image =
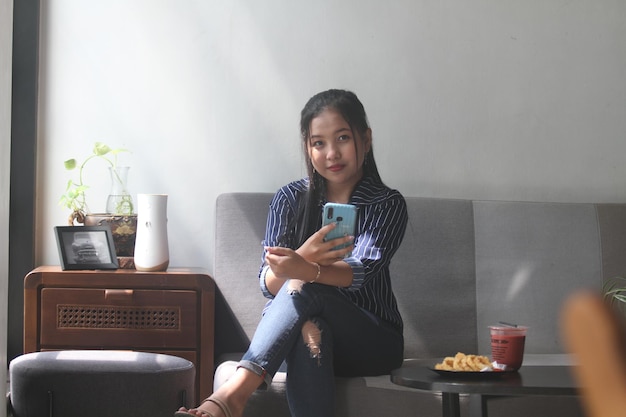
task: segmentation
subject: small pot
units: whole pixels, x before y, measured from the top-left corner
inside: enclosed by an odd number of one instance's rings
[[[119,215],[103,213],[90,213],[85,216],[84,226],[98,226],[109,225],[112,232],[116,253],[118,257],[133,257],[137,230],[137,214],[125,215]]]

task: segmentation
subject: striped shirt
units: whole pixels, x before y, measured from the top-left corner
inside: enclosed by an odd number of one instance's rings
[[[349,203],[357,206],[357,222],[355,234],[355,244],[351,257],[343,259],[351,266],[353,273],[353,280],[350,287],[337,289],[347,298],[363,309],[368,311],[402,331],[402,321],[392,289],[389,269],[390,261],[403,239],[408,219],[405,199],[399,192],[377,183],[365,177],[356,187]],[[283,186],[271,200],[263,246],[285,246],[285,237],[291,219],[296,215],[298,202],[308,188],[308,177]],[[265,273],[269,267],[263,263],[260,270],[259,277],[261,288],[264,295],[271,300],[273,296],[268,290],[265,284]],[[319,210],[323,210],[323,202]]]

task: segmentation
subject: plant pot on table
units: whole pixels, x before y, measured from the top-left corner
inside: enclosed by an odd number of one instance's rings
[[[134,268],[134,251],[137,227],[137,214],[132,214],[128,215],[101,213],[90,213],[85,216],[84,226],[102,226],[107,225],[110,227],[120,268],[126,269],[130,269]]]

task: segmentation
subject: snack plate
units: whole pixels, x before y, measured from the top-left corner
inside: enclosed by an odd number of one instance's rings
[[[433,368],[428,368],[438,374],[445,377],[456,378],[473,378],[480,379],[497,378],[512,374],[517,371],[511,370],[507,371],[503,370],[485,371],[457,371],[441,370]]]

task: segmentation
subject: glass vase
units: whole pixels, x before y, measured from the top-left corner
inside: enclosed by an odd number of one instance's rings
[[[134,206],[132,197],[127,190],[127,182],[129,167],[124,167],[109,167],[111,182],[111,191],[107,199],[106,208],[106,212],[110,214],[123,215],[129,215],[134,213]]]

